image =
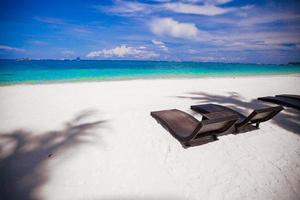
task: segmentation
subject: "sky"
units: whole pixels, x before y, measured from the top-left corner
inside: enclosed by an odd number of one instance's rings
[[[300,61],[300,0],[181,0],[177,1],[171,0],[80,0],[59,1],[35,0],[0,0],[0,58],[18,58],[29,57],[33,59],[72,59],[78,57],[82,59],[117,60],[156,60],[179,61],[224,62],[253,63],[283,63]]]

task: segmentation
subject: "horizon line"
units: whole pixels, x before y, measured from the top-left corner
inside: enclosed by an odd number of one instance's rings
[[[148,60],[128,59],[81,59],[80,56],[78,60],[78,58],[72,59],[64,58],[58,59],[60,58],[53,59],[55,58],[40,58],[36,59],[28,58],[0,58],[0,61],[16,61],[21,62],[40,61],[87,61],[126,61],[145,62],[169,62],[180,63],[184,62],[197,63],[214,63],[233,64],[245,64],[264,65],[299,65],[300,63],[300,61],[292,61],[285,63],[263,63],[257,62],[259,63],[247,62],[234,62],[214,61],[205,61],[185,60],[180,61],[176,60]]]

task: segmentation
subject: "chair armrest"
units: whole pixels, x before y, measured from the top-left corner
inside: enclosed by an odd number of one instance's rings
[[[214,112],[201,114],[203,117],[203,119],[214,119],[226,117],[236,115],[234,114],[229,112],[223,111],[219,112]]]

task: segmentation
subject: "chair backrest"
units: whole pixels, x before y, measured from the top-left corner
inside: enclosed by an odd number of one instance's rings
[[[283,107],[281,106],[274,106],[276,107],[272,107],[260,109],[254,110],[242,123],[241,121],[241,125],[244,124],[249,123],[247,122],[254,123],[258,123],[266,121],[272,118],[278,113],[282,110],[283,110]]]
[[[232,115],[230,116],[222,117],[214,119],[210,119],[201,121],[196,129],[195,129],[193,138],[195,138],[203,136],[222,133],[226,131],[231,127],[232,127],[237,120],[238,120],[238,116],[236,115]]]
[[[192,135],[195,131],[199,125],[199,121],[195,118],[187,113],[184,112],[176,109],[172,109],[170,110],[164,110],[151,112],[151,116],[153,117],[168,131],[176,138],[181,141],[185,141],[188,140],[193,137]]]

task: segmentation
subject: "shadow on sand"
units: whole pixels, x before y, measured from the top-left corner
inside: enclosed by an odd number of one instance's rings
[[[25,200],[32,199],[39,199],[36,193],[41,186],[48,180],[47,170],[47,162],[57,154],[60,154],[69,149],[88,142],[89,137],[94,138],[98,136],[97,132],[92,132],[93,129],[103,127],[106,121],[102,120],[82,123],[82,121],[86,121],[88,117],[94,113],[94,111],[84,111],[77,115],[73,119],[66,123],[64,128],[62,130],[45,132],[41,134],[33,134],[30,132],[22,129],[7,133],[0,133],[0,199],[21,199]]]
[[[238,93],[233,92],[229,92],[228,95],[214,95],[206,93],[200,92],[190,92],[183,96],[178,96],[176,97],[181,98],[194,100],[194,104],[204,104],[211,103],[223,105],[227,106],[247,116],[255,109],[262,108],[268,106],[276,106],[276,104],[267,103],[265,102],[254,99],[249,101],[242,96]],[[296,133],[296,134],[300,135],[300,111],[296,109],[290,108],[286,108],[278,114],[270,121],[280,127],[290,132]]]

